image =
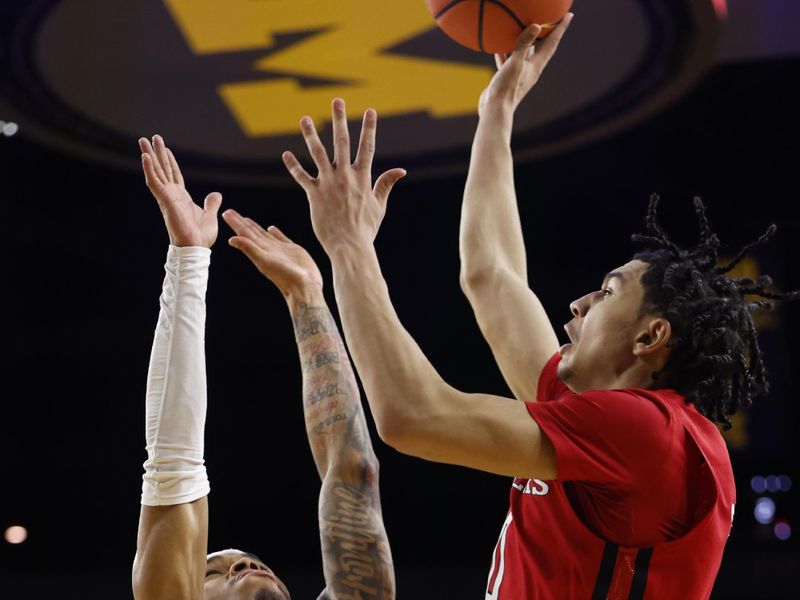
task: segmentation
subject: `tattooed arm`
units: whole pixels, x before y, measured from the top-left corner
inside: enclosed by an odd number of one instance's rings
[[[378,482],[378,464],[369,437],[358,389],[349,359],[337,327],[320,293],[305,302],[289,299],[299,353],[303,367],[304,409],[308,438],[322,481],[319,510],[323,563],[327,587],[321,598],[394,598],[394,578],[390,549],[382,519]]]
[[[320,600],[373,599],[394,599],[395,585],[391,552],[382,517],[378,479],[379,466],[370,441],[357,384],[342,338],[327,306],[322,291],[322,278],[316,265],[304,249],[292,242],[274,226],[265,231],[254,222],[228,210],[223,217],[237,234],[229,243],[246,254],[261,272],[279,288],[287,302],[293,322],[303,376],[303,403],[308,440],[322,483],[319,501],[319,517],[326,588],[320,596]]]

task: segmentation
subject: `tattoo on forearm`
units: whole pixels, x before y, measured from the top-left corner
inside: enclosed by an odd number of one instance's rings
[[[325,428],[338,421],[347,420],[347,415],[340,413],[328,417],[323,421],[314,426],[310,431],[315,434],[321,432]]]
[[[394,597],[393,569],[390,549],[379,513],[375,510],[373,497],[340,481],[335,481],[326,495],[320,512],[324,562],[328,586],[333,589],[337,598],[358,599],[368,598],[385,599]]]
[[[315,389],[306,395],[304,400],[307,406],[311,406],[322,400],[335,396],[340,396],[346,393],[344,389],[339,384],[334,382]]]
[[[332,327],[334,331],[338,331],[326,307],[314,307],[302,304],[299,310],[300,318],[295,320],[295,334],[298,341],[302,342],[308,338],[322,333],[326,333],[330,332]]]
[[[325,578],[329,590],[339,599],[373,599],[392,600],[394,596],[394,577],[390,548],[382,522],[377,477],[377,465],[369,436],[354,374],[337,326],[327,308],[302,305],[293,315],[295,332],[303,375],[303,396],[306,427],[311,448],[324,479],[320,500],[320,521]]]

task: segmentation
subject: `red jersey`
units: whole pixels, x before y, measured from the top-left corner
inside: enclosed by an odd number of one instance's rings
[[[726,446],[716,426],[673,390],[624,389],[573,393],[556,375],[559,356],[554,356],[544,368],[539,381],[537,402],[527,403],[528,411],[555,448],[558,480],[514,479],[510,493],[510,509],[495,549],[486,595],[486,600],[550,600],[696,599],[709,598],[732,522],[735,499],[734,479]]]

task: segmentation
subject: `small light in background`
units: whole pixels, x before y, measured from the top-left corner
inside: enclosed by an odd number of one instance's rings
[[[21,544],[26,540],[28,536],[28,532],[26,528],[22,526],[16,525],[7,528],[5,532],[5,540],[10,544]]]
[[[762,497],[756,500],[754,511],[754,516],[757,521],[762,524],[770,524],[774,518],[776,506],[773,500],[767,497]]]
[[[751,486],[752,490],[758,494],[764,493],[767,489],[767,483],[765,478],[761,476],[757,475],[751,478]]]
[[[775,523],[774,530],[775,535],[779,540],[784,541],[788,540],[791,536],[791,526],[787,521],[781,520]]]
[[[792,482],[791,478],[787,475],[778,476],[779,489],[783,492],[787,492],[791,490],[792,486]]]
[[[18,124],[14,122],[10,122],[0,121],[0,132],[6,137],[11,137],[15,135],[19,130]]]
[[[774,475],[770,475],[766,477],[766,482],[767,490],[771,493],[775,493],[780,491],[780,481],[778,477]]]

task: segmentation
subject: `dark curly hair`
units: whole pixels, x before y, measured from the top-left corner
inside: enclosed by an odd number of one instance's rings
[[[719,239],[711,228],[704,205],[700,198],[693,199],[699,230],[699,243],[692,248],[684,249],[672,242],[657,222],[658,194],[651,196],[646,222],[646,234],[634,234],[632,240],[646,247],[633,257],[649,264],[641,278],[644,294],[641,310],[645,313],[662,315],[669,321],[672,329],[671,354],[663,369],[652,374],[658,387],[674,388],[703,415],[728,429],[732,426],[729,417],[741,407],[750,406],[753,398],[768,393],[768,381],[751,313],[758,309],[773,309],[770,300],[792,300],[800,298],[800,292],[782,293],[771,291],[772,281],[768,276],[736,279],[726,276],[750,252],[767,242],[777,230],[773,223],[757,240],[743,247],[727,264],[719,264]]]

